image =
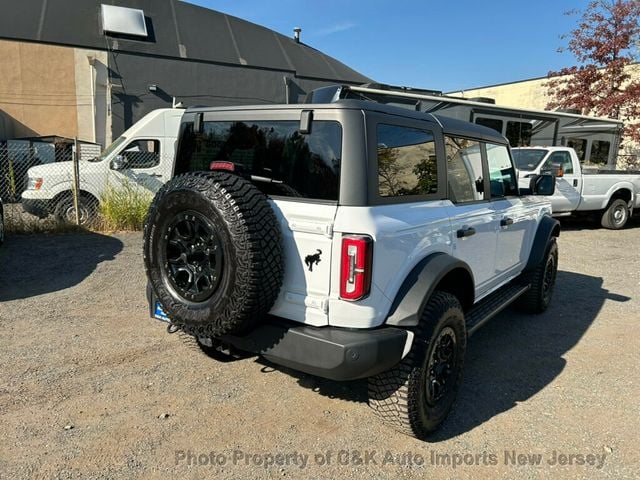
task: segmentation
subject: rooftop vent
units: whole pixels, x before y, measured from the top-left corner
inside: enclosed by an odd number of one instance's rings
[[[302,29],[301,27],[296,27],[292,30],[294,30],[294,40],[298,43],[300,42],[300,38]]]
[[[103,33],[110,33],[137,36],[146,38],[148,34],[143,10],[116,6],[101,4],[101,10]]]
[[[496,102],[494,98],[486,97],[473,97],[466,100],[477,102],[479,103],[496,104]]]

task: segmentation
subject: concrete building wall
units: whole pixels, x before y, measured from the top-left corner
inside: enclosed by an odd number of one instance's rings
[[[105,146],[111,143],[111,134],[110,93],[108,67],[108,56],[106,52],[102,51],[74,48],[74,61],[77,107],[77,135],[79,139],[93,142]]]
[[[100,143],[104,146],[111,142],[110,101],[108,82],[107,53],[100,51],[19,41],[0,40],[0,106],[1,118],[0,139],[36,136],[55,135],[71,138],[77,137],[81,140]],[[88,58],[92,58],[94,65],[90,65]]]
[[[459,91],[451,92],[450,95],[466,98],[487,97],[495,99],[496,103],[500,105],[515,107],[520,108],[546,110],[546,106],[550,99],[547,95],[545,85],[547,78],[540,78],[505,84],[478,88]]]

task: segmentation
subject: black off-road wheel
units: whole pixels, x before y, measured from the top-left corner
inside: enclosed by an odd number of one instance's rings
[[[626,224],[629,218],[630,214],[627,201],[619,198],[612,201],[602,215],[601,222],[602,227],[614,230],[622,229]]]
[[[524,274],[523,281],[531,284],[531,288],[526,292],[517,300],[516,305],[519,309],[529,313],[543,313],[548,307],[550,303],[555,285],[558,266],[558,247],[555,237],[552,237],[546,251],[545,256],[538,266],[530,272]]]
[[[457,298],[449,293],[437,291],[432,296],[422,313],[419,325],[415,328],[412,348],[405,358],[393,369],[369,378],[369,404],[384,423],[408,435],[424,440],[441,425],[453,406],[461,383],[467,336],[463,310]]]
[[[207,173],[190,173],[175,177],[158,192],[153,201],[145,224],[144,235],[144,262],[148,278],[157,298],[174,325],[189,334],[199,337],[208,338],[247,331],[271,309],[281,289],[284,268],[281,234],[277,219],[265,196],[248,181],[238,176],[222,172]]]

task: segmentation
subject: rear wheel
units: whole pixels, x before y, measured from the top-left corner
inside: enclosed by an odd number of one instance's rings
[[[420,324],[416,327],[412,348],[405,358],[393,369],[369,378],[369,404],[383,422],[408,435],[423,439],[438,428],[453,406],[462,377],[463,364],[467,337],[463,310],[457,298],[449,293],[437,291],[432,295],[421,316]]]
[[[629,218],[630,214],[627,202],[623,199],[618,198],[618,199],[613,200],[603,213],[601,219],[601,224],[604,228],[616,230],[621,229],[625,226]]]

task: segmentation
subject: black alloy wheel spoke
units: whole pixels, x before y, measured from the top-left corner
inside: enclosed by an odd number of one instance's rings
[[[170,284],[180,296],[187,300],[198,302],[208,299],[215,292],[222,276],[223,258],[223,252],[219,238],[212,224],[203,216],[195,212],[187,212],[177,216],[167,229],[166,237],[166,259],[165,268]]]

